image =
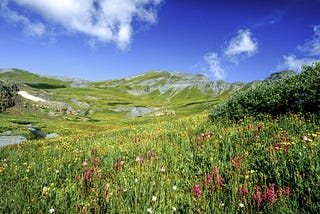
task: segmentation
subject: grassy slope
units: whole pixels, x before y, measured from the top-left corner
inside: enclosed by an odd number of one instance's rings
[[[268,120],[254,121],[251,117],[237,124],[226,122],[209,123],[204,115],[185,118],[176,117],[147,119],[148,118],[129,119],[119,122],[99,124],[89,123],[85,124],[72,122],[60,123],[51,120],[50,125],[69,129],[71,134],[56,139],[31,141],[18,146],[12,146],[1,149],[0,172],[0,182],[5,185],[0,186],[0,212],[15,212],[46,213],[53,208],[58,213],[79,213],[86,209],[88,213],[146,213],[149,208],[158,213],[171,213],[174,206],[178,212],[193,213],[313,213],[320,207],[315,197],[319,187],[315,176],[320,172],[317,163],[320,135],[317,123],[296,117],[280,118],[276,121]],[[268,200],[263,200],[259,207],[252,197],[258,184],[263,195],[266,187],[271,188],[273,183],[276,191],[283,187],[282,197],[276,196],[273,204]],[[222,189],[210,187],[208,179],[209,172],[215,185],[220,185],[212,170],[217,165],[223,184]],[[89,170],[93,166],[95,170],[92,178],[85,182],[84,175],[86,168],[83,163],[87,158]],[[238,189],[245,185],[249,191],[248,195],[238,196]],[[194,187],[198,183],[202,193],[199,198],[194,195]],[[124,161],[124,166],[117,171],[115,167],[117,159]],[[203,132],[214,131],[213,137],[200,137]],[[140,167],[136,160],[138,156],[144,157],[143,163]],[[156,153],[154,161],[147,154],[149,150]],[[289,196],[285,195],[285,186],[292,190]],[[310,140],[305,142],[300,139],[305,134]],[[238,158],[240,165],[236,167],[234,158]],[[280,145],[281,149],[274,146],[274,141]],[[166,172],[160,172],[164,165]],[[240,208],[239,203],[244,204],[244,208]],[[257,132],[259,126],[263,127]],[[289,140],[283,140],[284,136]],[[284,150],[288,145],[288,151]],[[152,201],[154,195],[156,200]],[[177,189],[173,190],[174,185]]]
[[[208,107],[220,100],[224,99],[225,95],[213,98],[210,93],[206,94],[202,94],[197,88],[186,88],[185,90],[178,92],[174,92],[170,90],[162,95],[158,90],[142,96],[131,95],[123,91],[130,89],[146,89],[147,86],[137,87],[137,83],[150,80],[150,79],[169,78],[179,80],[182,76],[172,76],[172,74],[168,72],[151,72],[131,78],[108,81],[90,83],[88,88],[70,88],[70,82],[57,79],[45,77],[17,69],[13,69],[13,71],[0,74],[0,78],[5,78],[24,83],[29,85],[34,89],[40,89],[52,94],[51,99],[50,100],[62,102],[70,104],[74,108],[86,111],[93,110],[96,112],[92,116],[93,119],[103,120],[107,118],[107,120],[120,119],[126,118],[126,113],[116,113],[108,110],[117,106],[132,106],[155,107],[160,108],[165,107],[169,110],[173,110],[182,115],[188,115],[192,113],[199,113],[207,110]],[[90,105],[90,107],[80,106],[72,100],[76,99],[76,100]],[[165,84],[162,80],[155,84],[158,85]],[[136,86],[129,86],[134,82]],[[116,84],[118,87],[110,87]]]

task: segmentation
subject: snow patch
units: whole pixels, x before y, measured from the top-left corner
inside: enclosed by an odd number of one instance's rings
[[[18,94],[27,99],[37,102],[45,102],[47,101],[43,99],[29,94],[28,92],[24,91],[19,91]]]

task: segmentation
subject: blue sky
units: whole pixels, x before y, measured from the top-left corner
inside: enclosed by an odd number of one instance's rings
[[[0,0],[0,68],[19,68],[42,74],[74,77],[93,81],[113,79],[139,74],[154,70],[205,74],[212,80],[222,79],[228,82],[262,80],[273,72],[289,69],[300,71],[301,66],[320,60],[320,0],[191,0]]]

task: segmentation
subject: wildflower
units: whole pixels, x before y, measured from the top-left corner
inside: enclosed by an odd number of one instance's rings
[[[285,194],[288,196],[292,195],[291,194],[290,187],[286,186],[288,187],[285,187]]]
[[[220,207],[222,207],[226,206],[225,205],[222,201],[220,205],[222,206]]]
[[[150,149],[147,153],[148,160],[151,156],[151,152]]]
[[[147,211],[148,213],[152,213],[152,208],[148,208]]]
[[[161,171],[161,172],[165,172],[166,171],[165,166],[162,166]]]
[[[281,149],[281,144],[275,143],[274,146],[275,151],[277,151]]]
[[[244,208],[244,204],[243,203],[239,203],[239,207],[242,208]]]
[[[177,186],[173,186],[173,190],[176,191],[177,190]]]
[[[59,170],[56,170],[56,174],[59,174]]]
[[[156,154],[155,152],[154,152],[152,152],[151,157],[152,162],[155,158]]]
[[[135,183],[139,182],[138,181],[137,177],[135,180]]]
[[[266,189],[265,193],[262,195],[262,199],[266,201],[270,201],[269,202],[271,205],[274,204],[275,200],[274,188],[274,184],[273,183],[270,189],[267,186]]]
[[[141,166],[143,163],[143,156],[141,155],[137,157],[136,160],[139,164]]]
[[[199,185],[197,183],[194,187],[194,195],[198,200],[201,196],[202,194],[202,192]]]
[[[79,175],[75,175],[75,179],[76,183],[79,183]]]
[[[82,165],[85,167],[88,165],[88,160],[86,159],[87,160],[83,161]]]
[[[248,190],[246,186],[240,186],[238,189],[238,194],[241,198],[244,194],[244,196],[248,195]]]
[[[213,183],[213,180],[210,174],[211,173],[208,173],[206,178],[208,183],[211,184]]]
[[[235,170],[238,170],[236,169],[240,167],[240,162],[238,157],[235,157],[231,159],[231,163],[232,163]]]
[[[176,207],[173,207],[173,211],[175,212],[177,210]]]
[[[121,168],[121,164],[118,159],[117,157],[115,167],[116,171],[117,171]]]
[[[253,196],[254,201],[255,200],[259,207],[260,205],[262,200],[261,197],[260,187],[258,186],[256,186],[255,189],[256,191],[254,195]]]
[[[281,199],[282,197],[282,193],[283,191],[281,187],[280,186],[276,192],[277,196]]]
[[[302,140],[307,141],[308,139],[308,137],[306,136],[302,136]]]
[[[156,196],[152,196],[152,200],[154,203],[157,199]]]
[[[47,195],[48,193],[49,188],[45,186],[44,186],[42,191],[42,195]]]
[[[223,185],[222,178],[219,172],[218,173],[218,169],[217,166],[214,166],[213,172],[216,177],[218,184],[219,182],[220,190],[222,190]]]
[[[54,211],[55,211],[52,207],[49,211],[50,214],[54,213]]]

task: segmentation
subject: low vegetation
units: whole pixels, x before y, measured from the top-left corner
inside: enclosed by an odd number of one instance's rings
[[[301,74],[292,76],[276,81],[270,81],[266,83],[262,83],[245,91],[241,91],[230,97],[227,101],[215,106],[210,115],[211,120],[230,119],[237,120],[249,115],[250,116],[263,116],[266,114],[277,116],[288,112],[297,113],[299,112],[304,114],[311,113],[318,113],[320,109],[320,98],[319,94],[320,90],[320,63],[313,66],[305,66]]]
[[[254,89],[239,93],[218,105],[214,99],[210,103],[203,100],[194,100],[189,106],[187,102],[175,109],[184,113],[169,116],[120,119],[116,117],[112,118],[112,113],[101,113],[99,121],[83,121],[74,118],[69,120],[38,118],[26,114],[18,117],[2,114],[0,116],[5,122],[0,124],[0,133],[15,128],[25,131],[25,124],[30,122],[40,127],[45,131],[58,133],[61,137],[49,139],[30,140],[22,144],[0,148],[0,213],[320,213],[320,167],[319,163],[320,145],[319,110],[319,76],[320,64],[310,67],[306,67],[300,75],[258,86]],[[195,112],[193,104],[207,108],[216,105],[210,114]],[[65,91],[65,87],[53,90]],[[97,93],[101,89],[97,89],[91,93]],[[126,98],[118,102],[127,102]],[[188,112],[193,116],[185,116]]]
[[[275,120],[270,118],[259,120],[247,118],[236,123],[217,122],[211,125],[205,117],[196,116],[179,120],[174,117],[165,119],[135,120],[107,125],[89,125],[85,129],[81,123],[69,124],[71,135],[49,140],[29,141],[23,144],[1,148],[0,181],[2,185],[0,189],[0,213],[48,213],[51,209],[56,213],[169,213],[174,211],[182,213],[276,213],[316,213],[320,208],[319,201],[320,197],[319,180],[320,170],[318,158],[320,150],[320,135],[318,121],[312,117],[306,120],[300,115],[281,116]]]

